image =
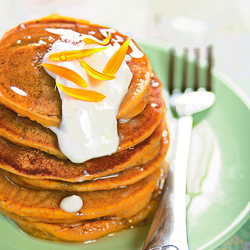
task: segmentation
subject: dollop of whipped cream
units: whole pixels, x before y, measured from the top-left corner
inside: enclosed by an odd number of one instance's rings
[[[74,212],[78,212],[82,207],[83,206],[83,202],[81,198],[82,197],[80,197],[76,195],[72,195],[72,196],[65,197],[61,202],[60,204],[60,208],[66,212],[70,213]]]
[[[74,163],[81,163],[93,158],[109,155],[116,152],[119,142],[116,117],[121,103],[128,90],[128,88],[132,78],[132,74],[126,62],[124,60],[115,75],[115,79],[106,81],[97,80],[89,76],[82,67],[78,60],[62,61],[53,61],[49,59],[49,54],[65,51],[70,51],[98,47],[102,45],[85,44],[82,39],[91,35],[84,35],[71,30],[63,29],[47,29],[50,33],[60,34],[63,39],[53,43],[51,51],[46,54],[43,59],[43,63],[56,64],[74,71],[84,78],[88,85],[86,89],[100,92],[106,96],[101,102],[89,102],[76,99],[65,93],[58,88],[59,93],[62,101],[62,120],[59,128],[55,127],[49,127],[57,136],[60,149],[64,155]],[[112,56],[121,46],[115,41],[113,45],[104,50],[87,57],[81,58],[89,65],[99,71],[103,70],[108,61]],[[47,70],[46,70],[49,75],[58,80],[59,83],[68,87],[79,88],[76,84]]]

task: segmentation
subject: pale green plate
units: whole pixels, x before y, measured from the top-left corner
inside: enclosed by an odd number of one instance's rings
[[[218,194],[201,214],[194,220],[188,218],[188,231],[190,250],[202,249],[213,249],[219,245],[239,229],[250,216],[249,207],[250,196],[249,192],[250,188],[250,135],[249,131],[250,117],[250,103],[248,99],[243,100],[241,95],[237,94],[230,80],[214,75],[214,91],[216,95],[216,101],[212,108],[199,114],[194,117],[195,124],[203,119],[207,122],[217,139],[220,151],[221,163],[218,179]],[[149,227],[145,226],[140,228],[133,229],[118,233],[112,236],[108,236],[98,240],[94,243],[84,244],[78,244],[56,243],[37,239],[23,234],[11,223],[7,220],[4,216],[0,215],[0,249],[9,250],[25,250],[29,249],[42,250],[62,250],[66,249],[103,250],[138,250],[142,248]],[[168,60],[168,55],[166,51],[160,47],[145,44],[141,44],[142,48],[150,58],[154,70],[163,82],[167,84],[166,71]],[[205,73],[201,70],[202,76]]]

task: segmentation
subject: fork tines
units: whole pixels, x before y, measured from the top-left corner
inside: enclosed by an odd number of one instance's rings
[[[169,63],[167,73],[168,71],[168,89],[170,94],[173,94],[173,92],[176,88],[175,77],[176,55],[175,51],[176,50],[172,49],[169,52]],[[187,89],[188,81],[188,65],[189,67],[188,58],[189,50],[188,48],[184,48],[183,53],[181,57],[182,61],[181,86],[177,89],[181,89],[179,91],[183,92]],[[201,86],[200,79],[200,68],[199,64],[200,60],[200,49],[195,47],[194,52],[194,57],[195,55],[194,63],[194,67],[193,72],[194,76],[193,81],[193,85],[192,89],[196,91]],[[206,67],[206,78],[205,87],[207,91],[211,91],[212,89],[212,77],[211,75],[213,59],[212,58],[212,46],[210,46],[205,49],[207,50],[206,55],[207,66]]]
[[[207,71],[207,77],[206,75],[207,80],[206,84],[206,88],[208,91],[212,91],[212,71],[213,61],[212,50],[212,46],[209,46],[207,49],[207,60],[208,64]]]

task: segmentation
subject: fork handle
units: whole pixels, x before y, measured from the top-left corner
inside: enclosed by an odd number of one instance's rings
[[[186,224],[186,176],[191,136],[192,126],[193,120],[192,116],[185,116],[178,119],[176,146],[176,155],[170,163],[169,173],[163,189],[161,199],[153,221],[143,248],[143,250],[188,250]]]

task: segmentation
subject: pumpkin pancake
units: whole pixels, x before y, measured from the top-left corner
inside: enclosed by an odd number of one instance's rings
[[[33,179],[18,175],[2,170],[1,171],[5,176],[13,182],[21,186],[33,189],[51,189],[55,190],[78,191],[84,191],[107,190],[112,189],[133,184],[137,182],[151,174],[155,169],[159,167],[163,160],[167,152],[169,145],[169,139],[163,136],[161,144],[161,149],[159,153],[153,160],[148,163],[144,165],[129,168],[119,173],[98,178],[91,181],[87,181],[72,183],[67,182],[48,179]]]
[[[119,172],[129,167],[141,165],[151,161],[153,157],[157,155],[159,151],[157,151],[152,155],[152,150],[159,145],[163,132],[165,129],[165,120],[163,119],[151,136],[134,147],[129,149],[118,152],[112,155],[92,159],[81,164],[75,164],[68,160],[64,160],[36,149],[22,147],[14,144],[0,137],[0,168],[13,173],[31,178],[41,178],[61,180],[72,182],[77,182],[85,180],[91,180],[95,178]],[[164,133],[166,137],[168,133]]]
[[[20,116],[11,110],[0,104],[0,136],[5,138],[14,143],[27,147],[32,147],[54,155],[60,158],[67,159],[63,154],[58,147],[57,136],[49,129],[44,127],[38,123],[30,120],[29,118]]]
[[[66,158],[60,150],[58,146],[56,135],[49,129],[33,121],[28,118],[19,116],[14,112],[1,105],[0,106],[0,136],[1,136],[17,144],[32,147],[54,155],[60,158]],[[161,95],[162,88],[158,78],[153,74],[151,81],[150,94],[148,103],[142,112],[138,115],[124,122],[122,120],[118,121],[118,133],[120,141],[117,152],[134,146],[149,136],[155,129],[165,112],[165,108],[164,101]],[[157,86],[156,83],[159,83]]]
[[[154,214],[158,204],[158,198],[155,198],[142,210],[135,215],[129,218],[110,217],[102,218],[95,220],[86,221],[81,223],[73,224],[63,224],[41,223],[34,223],[21,218],[0,208],[1,212],[13,220],[22,230],[31,235],[39,238],[56,241],[81,242],[96,239],[112,233],[118,232],[122,230],[134,227],[150,221]]]
[[[162,97],[162,86],[159,80],[154,73],[152,76],[149,101],[144,110],[137,116],[130,119],[126,122],[118,122],[118,128],[120,143],[118,147],[118,152],[127,148],[133,147],[133,146],[146,139],[155,129],[165,114],[166,109],[164,100]]]
[[[134,215],[144,208],[148,204],[151,199],[153,192],[158,189],[158,183],[163,174],[162,169],[157,168],[152,174],[136,183],[125,187],[110,190],[106,190],[87,192],[72,192],[52,190],[34,190],[18,186],[13,184],[0,173],[0,207],[5,210],[31,222],[60,223],[77,223],[85,220],[89,220],[106,216],[112,216],[124,218],[128,218]],[[60,208],[60,204],[63,199],[72,195],[77,195],[83,200],[83,205],[79,212],[73,213],[66,212]]]
[[[55,81],[45,71],[42,67],[35,67],[40,64],[43,57],[50,49],[55,40],[62,39],[57,35],[49,32],[44,29],[49,28],[58,28],[71,29],[77,32],[85,34],[89,34],[89,32],[95,32],[95,38],[102,40],[106,37],[102,36],[101,30],[109,28],[94,24],[78,22],[76,19],[65,18],[60,16],[50,16],[45,18],[24,23],[8,31],[0,41],[0,58],[4,58],[3,52],[6,58],[1,63],[2,66],[0,80],[0,102],[10,109],[21,115],[36,121],[46,127],[53,126],[59,126],[61,119],[61,100],[57,91],[54,91]],[[150,84],[151,74],[151,65],[146,55],[139,50],[143,57],[137,58],[132,57],[127,63],[133,75],[128,91],[120,106],[117,118],[120,118],[133,110],[142,100],[147,93]],[[112,44],[119,37],[125,40],[128,38],[115,30],[110,41]],[[26,94],[21,95],[13,90],[13,87],[21,90]],[[127,52],[128,55],[133,52],[130,46]]]
[[[19,37],[19,39],[23,39],[27,43],[25,44],[30,44],[30,38],[35,39],[35,37],[41,38],[40,37],[45,33],[42,29],[42,33],[38,30],[36,26],[30,27],[29,26],[30,30],[24,29],[23,29],[25,25],[31,25],[38,22],[42,23],[46,23],[46,25],[55,21],[59,21],[58,27],[62,25],[63,23],[63,28],[72,29],[75,25],[77,23],[83,26],[90,23],[89,21],[78,18],[77,19],[73,17],[61,16],[57,14],[52,14],[45,17],[39,19],[28,21],[25,24],[23,23],[18,26],[11,29],[6,32],[5,33],[1,39],[1,44],[4,46],[11,47],[16,46],[14,45],[20,46],[20,42],[19,44],[16,39],[17,38],[17,34],[20,30],[20,28],[23,35],[23,36]],[[53,37],[48,37],[46,38],[53,41]]]

